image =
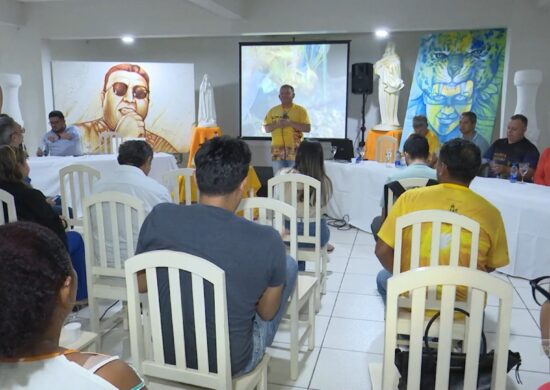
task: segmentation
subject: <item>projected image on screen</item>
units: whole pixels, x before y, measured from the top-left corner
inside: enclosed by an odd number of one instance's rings
[[[301,105],[308,111],[312,131],[305,136],[315,138],[344,138],[346,134],[346,123],[348,60],[349,42],[323,42],[325,43],[271,44],[243,43],[240,50],[241,60],[241,137],[260,137],[271,138],[262,129],[265,116],[271,107],[281,104],[278,97],[280,85],[291,84],[295,91],[294,103]]]

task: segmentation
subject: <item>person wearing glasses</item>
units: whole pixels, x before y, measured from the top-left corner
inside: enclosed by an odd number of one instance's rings
[[[177,153],[176,148],[164,138],[146,129],[145,122],[148,112],[150,100],[149,76],[145,70],[138,65],[125,63],[113,66],[105,74],[103,89],[100,93],[100,98],[103,110],[103,117],[91,121],[75,124],[83,133],[83,140],[89,152],[99,152],[99,137],[102,132],[108,131],[115,132],[120,136],[126,138],[143,138],[153,147],[154,151],[160,152]]]
[[[40,156],[48,155],[53,156],[77,156],[82,155],[79,130],[74,126],[67,127],[63,113],[59,111],[51,111],[48,116],[51,130],[46,133],[43,138],[41,147],[38,148],[36,154]]]

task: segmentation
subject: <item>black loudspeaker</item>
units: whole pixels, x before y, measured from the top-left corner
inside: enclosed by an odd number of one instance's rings
[[[352,65],[352,94],[372,94],[373,90],[373,63],[356,63]]]

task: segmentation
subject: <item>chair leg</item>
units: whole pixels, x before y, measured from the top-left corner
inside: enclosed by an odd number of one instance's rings
[[[89,302],[90,318],[90,325],[92,332],[97,333],[96,346],[96,350],[101,353],[102,347],[102,336],[103,332],[102,332],[99,319],[98,306],[97,299],[93,296],[90,295],[90,289],[88,292],[89,296],[88,297]]]
[[[297,299],[297,295],[296,293],[290,304],[291,305],[290,322],[290,374],[291,380],[296,380],[298,376],[298,369],[299,347],[299,315]]]
[[[309,300],[308,315],[308,324],[309,328],[308,345],[308,350],[313,350],[315,346],[315,313],[316,315],[314,304],[314,298],[313,300],[311,296]]]
[[[258,383],[256,388],[259,390],[266,390],[268,389],[267,384],[267,366],[268,368],[267,364],[262,371],[261,376],[260,374],[260,379]]]
[[[327,267],[328,259],[328,254],[326,251],[326,246],[322,253],[322,269],[321,274],[322,276],[320,281],[321,285],[321,292],[323,295],[327,293],[326,287],[326,283],[328,271],[328,265]]]

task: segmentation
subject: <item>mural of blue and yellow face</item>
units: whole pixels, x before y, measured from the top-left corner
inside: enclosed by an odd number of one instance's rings
[[[429,127],[439,138],[442,143],[460,136],[459,129],[460,113],[467,111],[474,111],[478,117],[477,131],[488,140],[491,140],[495,117],[501,90],[506,33],[504,29],[450,32],[426,35],[422,39],[414,75],[404,127],[405,137],[412,131],[412,118],[416,115],[425,115],[428,119]]]

